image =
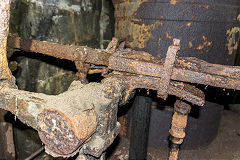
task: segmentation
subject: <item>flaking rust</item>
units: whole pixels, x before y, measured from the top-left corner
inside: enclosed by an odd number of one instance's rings
[[[69,90],[59,95],[53,96],[29,92],[11,88],[5,84],[1,84],[0,101],[0,108],[8,110],[14,114],[23,122],[37,130],[41,139],[45,145],[46,152],[56,157],[69,157],[75,155],[78,151],[80,156],[85,155],[97,157],[102,157],[103,152],[109,147],[117,135],[120,131],[120,126],[117,120],[117,109],[119,102],[124,105],[134,94],[134,89],[141,88],[151,89],[159,91],[161,98],[166,99],[168,94],[177,96],[182,99],[176,102],[174,108],[174,113],[170,132],[171,136],[172,146],[169,159],[177,159],[179,147],[185,136],[185,128],[187,124],[187,116],[190,110],[190,105],[183,100],[202,106],[205,101],[205,97],[202,91],[191,85],[183,82],[195,83],[219,87],[240,90],[240,68],[235,66],[228,66],[212,64],[206,62],[195,58],[175,58],[180,46],[175,40],[174,45],[170,47],[166,59],[155,58],[146,52],[136,51],[124,47],[125,43],[119,43],[122,42],[114,37],[106,50],[93,49],[85,46],[72,46],[62,45],[54,43],[23,39],[19,37],[9,36],[8,41],[8,46],[13,48],[40,53],[62,59],[70,60],[75,62],[79,78],[83,83],[74,81]],[[3,17],[0,21],[3,25],[0,25],[0,57],[1,79],[6,80],[13,79],[7,65],[6,52],[6,39],[8,32],[9,9],[10,1],[4,0],[0,5],[1,12]],[[144,32],[148,35],[145,37],[140,37],[141,42],[145,38],[151,38],[152,35],[145,30],[153,30],[157,25],[161,25],[161,22],[146,26],[138,24],[136,18],[133,23],[138,28],[135,33]],[[101,83],[87,83],[86,74],[99,72],[106,77]],[[117,7],[123,7],[120,3],[134,3],[131,1],[126,0],[114,2]],[[145,0],[143,0],[130,10],[130,14],[133,14]],[[204,36],[205,45],[211,45]],[[139,42],[138,47],[140,48],[146,45]],[[125,11],[118,14],[127,14],[125,7]]]
[[[240,27],[234,27],[231,29],[227,30],[226,34],[227,36],[227,41],[226,46],[228,49],[228,54],[231,55],[235,52],[237,51],[239,44],[240,31]]]
[[[141,23],[141,20],[135,17],[136,12],[137,12],[142,4],[146,2],[149,2],[149,0],[133,0],[135,1],[129,0],[113,0],[113,2],[115,9],[115,36],[118,37],[126,37],[128,38],[127,45],[128,45],[132,48],[145,48],[149,39],[153,38],[152,31],[159,26],[163,24],[161,21],[156,21],[155,23],[151,24],[147,24]],[[130,36],[125,33],[131,33],[131,35]]]
[[[96,116],[94,110],[90,110],[80,113],[80,115],[76,115],[71,118],[59,111],[54,109],[46,109],[38,115],[38,124],[37,128],[40,138],[45,145],[46,152],[56,157],[62,156],[63,157],[69,157],[69,155],[74,155],[78,152],[79,147],[96,131],[97,121]]]
[[[12,77],[11,73],[8,67],[7,57],[6,56],[7,38],[9,30],[9,26],[10,10],[9,12],[10,8],[11,0],[2,0],[0,4],[0,66],[1,70],[0,71],[0,78],[3,80],[11,79]]]
[[[47,109],[49,110],[44,110],[38,117],[38,128],[37,128],[39,135],[40,138],[45,145],[45,148],[46,152],[54,156],[65,156],[71,154],[79,148],[79,147],[84,141],[83,139],[79,139],[74,133],[72,129],[71,121],[62,113],[58,111]]]
[[[167,59],[161,59],[151,56],[148,52],[136,51],[124,47],[124,43],[114,37],[106,50],[102,50],[94,49],[83,46],[67,46],[54,43],[23,39],[19,37],[9,36],[9,46],[27,51],[36,52],[55,57],[70,60],[75,62],[79,77],[85,84],[87,73],[101,73],[106,77],[101,84],[86,84],[71,85],[68,91],[55,97],[53,96],[41,95],[4,87],[0,95],[2,103],[1,108],[8,110],[20,118],[20,120],[38,130],[41,140],[45,143],[46,152],[56,157],[67,157],[72,156],[78,152],[82,155],[85,154],[100,157],[107,147],[112,143],[116,136],[120,131],[120,127],[117,121],[117,105],[127,103],[130,98],[134,95],[134,90],[138,88],[143,88],[161,91],[160,97],[166,99],[167,95],[174,95],[184,100],[196,105],[203,106],[205,102],[205,96],[203,92],[192,85],[183,82],[195,83],[225,88],[240,90],[240,67],[211,64],[196,58],[177,58],[176,55],[180,45],[175,41],[173,46],[169,48]],[[172,124],[170,132],[171,136],[172,146],[169,159],[177,159],[179,146],[183,141],[185,134],[184,130],[187,124],[187,117],[190,105],[182,101],[176,101]],[[85,101],[93,96],[90,103]],[[91,85],[95,87],[90,88],[86,87]],[[101,87],[100,91],[95,89]],[[82,92],[75,92],[78,90]]]
[[[169,46],[165,61],[163,67],[162,75],[160,84],[159,88],[161,88],[161,90],[158,90],[158,96],[163,99],[166,100],[168,96],[167,91],[168,93],[168,88],[171,78],[171,76],[173,68],[176,58],[177,54],[180,49],[180,40],[178,39],[174,39],[173,41],[173,45],[171,46]]]
[[[171,146],[169,156],[169,160],[177,160],[178,157],[179,145],[181,145],[185,136],[186,136],[185,129],[187,125],[187,123],[188,115],[191,109],[191,106],[188,104],[180,100],[177,100],[174,105],[174,113],[172,118],[172,122],[170,131],[169,131],[171,136],[170,139],[172,143]]]

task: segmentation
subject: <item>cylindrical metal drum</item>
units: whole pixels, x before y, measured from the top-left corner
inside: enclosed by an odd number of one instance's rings
[[[202,59],[212,63],[225,64],[233,65],[238,43],[240,28],[240,0],[156,0],[113,0],[115,9],[115,37],[127,38],[129,47],[137,49],[144,50],[155,56],[165,57],[168,47],[172,42],[173,37],[181,40],[181,50],[179,56],[190,56]]]

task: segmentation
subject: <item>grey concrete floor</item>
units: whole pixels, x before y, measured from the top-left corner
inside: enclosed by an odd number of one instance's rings
[[[224,110],[222,114],[219,131],[217,136],[210,145],[204,148],[200,148],[197,150],[181,150],[179,153],[179,160],[240,160],[240,112],[234,111]],[[118,146],[112,155],[109,159],[112,160],[127,160],[128,158],[128,154],[129,144],[128,140],[121,140],[121,145]],[[168,157],[168,150],[159,150],[156,148],[150,148],[149,146],[148,151],[148,159],[155,160],[166,160]]]

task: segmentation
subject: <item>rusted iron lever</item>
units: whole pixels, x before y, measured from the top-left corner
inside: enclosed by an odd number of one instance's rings
[[[182,99],[197,105],[202,106],[205,101],[205,97],[202,91],[189,84],[183,82],[187,82],[214,86],[231,89],[240,90],[240,67],[236,66],[228,66],[213,64],[211,64],[193,57],[181,58],[176,58],[177,53],[180,48],[179,40],[174,40],[173,45],[169,47],[166,59],[158,59],[145,52],[130,50],[132,49],[125,49],[122,44],[115,37],[106,50],[93,49],[85,46],[72,46],[62,45],[54,43],[23,39],[19,37],[9,36],[8,39],[8,46],[12,48],[20,49],[25,51],[41,53],[45,55],[52,56],[63,59],[74,61],[81,77],[87,77],[83,74],[101,72],[107,77],[120,80],[125,83],[121,83],[122,88],[120,90],[124,91],[123,97],[119,96],[118,97],[121,103],[127,103],[135,88],[143,88],[157,90],[159,97],[166,99],[168,94],[177,96]],[[182,142],[185,135],[184,130],[187,124],[187,115],[188,111],[181,113],[181,106],[177,104],[183,104],[190,110],[190,105],[183,102],[178,102],[177,100],[170,133],[172,136],[171,141],[175,147],[171,148],[169,159],[177,159],[178,151],[178,147]],[[62,156],[63,151],[57,151],[60,153],[56,154],[56,144],[53,143],[46,151],[55,156]],[[48,141],[52,141],[52,137],[47,139],[45,138],[50,136],[41,134],[41,129],[37,128],[44,143],[49,145]],[[104,150],[96,152],[96,148],[88,152],[89,154],[97,156]],[[113,89],[103,92],[111,97],[114,97]],[[47,118],[43,111],[38,117],[42,117]],[[183,136],[178,136],[179,127]],[[114,135],[110,139],[114,140]],[[44,124],[46,122],[40,122]],[[91,132],[85,138],[89,136]],[[49,112],[48,114],[53,114]]]
[[[196,58],[176,58],[177,52],[180,48],[178,39],[174,41],[173,45],[169,47],[166,59],[158,59],[145,52],[136,51],[129,49],[125,49],[117,39],[113,39],[106,50],[93,49],[82,46],[70,46],[57,44],[53,43],[22,39],[19,37],[10,36],[8,39],[8,45],[9,47],[31,52],[36,52],[63,59],[74,61],[80,73],[83,69],[85,73],[95,73],[96,67],[98,72],[104,72],[107,77],[108,83],[101,83],[102,88],[107,85],[111,85],[101,93],[111,99],[108,105],[114,102],[117,107],[118,101],[126,103],[136,88],[142,88],[151,89],[159,91],[159,97],[166,99],[168,94],[177,96],[182,99],[197,105],[202,106],[205,101],[205,97],[202,91],[188,84],[182,82],[188,82],[209,85],[219,87],[240,90],[240,67],[226,66],[207,63]],[[78,118],[76,119],[63,117],[63,113],[71,117],[75,117],[66,109],[63,111],[50,106],[57,106],[61,104],[50,105],[54,99],[60,102],[61,96],[55,97],[51,97],[51,101],[45,102],[49,98],[48,96],[41,98],[36,95],[29,97],[29,92],[14,90],[15,94],[9,94],[9,89],[1,91],[2,100],[6,99],[12,96],[9,100],[7,104],[3,104],[2,108],[10,111],[19,117],[22,121],[38,130],[40,136],[46,147],[46,151],[54,156],[63,156],[67,157],[72,155],[76,152],[78,147],[96,131],[97,123],[96,117],[94,117],[94,112],[91,112],[91,107],[86,113],[81,111],[76,115],[86,114],[85,125],[81,126],[79,123],[84,121]],[[81,153],[86,153],[97,157],[101,155],[105,148],[112,143],[103,144],[97,152],[95,148],[90,149],[94,140],[91,140],[86,150],[81,149]],[[58,134],[60,137],[54,136],[54,122],[50,123],[51,119],[56,119],[56,122],[62,122],[61,126],[64,126]],[[75,138],[65,139],[62,144],[58,140],[65,132],[69,132]],[[29,115],[29,108],[39,105],[41,106],[39,113],[35,113],[37,106],[32,113],[36,116]],[[175,145],[179,139],[173,128],[171,130],[172,140]],[[106,140],[111,142],[119,131],[119,126],[116,132],[111,130],[113,136],[105,136]],[[186,123],[187,114],[185,114],[183,120],[185,120],[183,126],[174,126],[182,128],[183,134]],[[17,93],[18,95],[27,94],[28,99],[21,99],[21,97],[13,96]],[[74,126],[69,125],[70,122],[76,122],[78,129]],[[177,152],[171,151],[170,159],[174,154],[177,158]],[[116,113],[108,118],[108,122],[111,118],[115,119]],[[91,126],[84,135],[83,129]],[[179,124],[173,118],[173,124]],[[70,91],[62,94],[69,95]],[[117,89],[112,89],[118,86],[122,86]],[[102,105],[95,108],[104,108]],[[79,100],[70,99],[73,102]],[[44,102],[46,103],[40,103],[39,100]],[[117,122],[112,123],[116,126]],[[77,137],[82,135],[84,138]],[[102,109],[98,109],[97,113]],[[30,120],[31,124],[26,120]],[[33,105],[33,102],[38,103]],[[90,125],[91,122],[95,125]],[[74,130],[69,129],[69,126]],[[24,103],[32,102],[28,104]]]
[[[8,39],[8,47],[15,48],[30,52],[34,52],[41,53],[45,55],[53,56],[58,58],[70,60],[76,62],[83,62],[87,64],[93,64],[99,66],[104,66],[106,70],[116,71],[125,75],[129,80],[128,76],[133,77],[136,87],[159,90],[163,88],[155,84],[160,84],[164,72],[164,59],[158,59],[145,52],[137,51],[111,46],[111,44],[119,44],[115,42],[111,42],[107,50],[94,49],[84,46],[74,46],[62,45],[54,43],[23,39],[19,37],[11,36]],[[228,66],[215,64],[211,64],[193,57],[189,57],[185,58],[176,58],[176,59],[172,67],[172,72],[170,76],[170,86],[188,86],[188,91],[192,90],[190,86],[183,83],[176,82],[176,81],[187,82],[231,89],[238,90],[240,89],[240,67],[236,66]],[[200,106],[204,104],[204,102],[197,100],[189,101]],[[184,96],[179,98],[189,97],[185,94],[173,92],[167,94],[179,94],[175,96]],[[143,80],[146,79],[146,86],[142,85]],[[167,91],[171,92],[171,87]],[[90,72],[93,72],[90,66]],[[114,51],[109,49],[114,48]],[[138,84],[136,83],[142,81]]]
[[[84,46],[74,46],[62,45],[54,43],[34,40],[23,39],[19,37],[9,36],[8,39],[8,47],[19,49],[29,52],[35,52],[51,56],[62,59],[65,59],[73,61],[79,61],[90,64],[107,66],[109,69],[122,72],[136,74],[158,78],[161,78],[163,73],[163,65],[164,59],[160,59],[156,58],[145,52],[130,50],[132,49],[116,49],[114,53],[107,50],[94,49]],[[214,64],[211,64],[199,59],[191,57],[185,58],[177,58],[173,67],[172,75],[171,76],[171,80],[201,84],[230,89],[240,90],[240,66],[230,66]]]

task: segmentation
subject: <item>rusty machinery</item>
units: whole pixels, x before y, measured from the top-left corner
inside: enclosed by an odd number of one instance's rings
[[[94,49],[84,46],[70,46],[47,42],[24,39],[8,34],[9,12],[10,4],[10,0],[2,0],[0,7],[0,59],[1,77],[0,108],[7,110],[17,116],[21,121],[37,130],[40,137],[45,146],[45,151],[49,154],[55,157],[71,157],[79,152],[79,159],[104,159],[104,152],[111,144],[120,131],[120,125],[117,121],[117,116],[118,106],[127,103],[129,99],[133,96],[135,88],[143,88],[157,90],[159,97],[165,99],[170,95],[179,97],[174,106],[174,112],[170,132],[172,145],[170,151],[169,159],[173,160],[177,158],[180,144],[182,143],[185,136],[185,128],[187,124],[187,120],[192,104],[203,106],[205,102],[205,96],[203,92],[189,83],[201,84],[230,89],[240,90],[240,67],[236,66],[227,66],[208,63],[199,59],[190,57],[182,58],[176,56],[180,48],[180,40],[174,38],[173,43],[168,49],[167,55],[165,59],[160,59],[152,56],[148,53],[140,51],[135,51],[129,48],[125,48],[124,42],[114,38],[108,46],[106,50]],[[7,43],[10,48],[18,49],[29,52],[34,52],[62,59],[74,61],[78,72],[79,81],[74,81],[66,92],[55,96],[18,90],[15,84],[15,80],[11,73],[7,63],[6,52]],[[105,77],[101,83],[87,83],[86,74],[100,73]]]

